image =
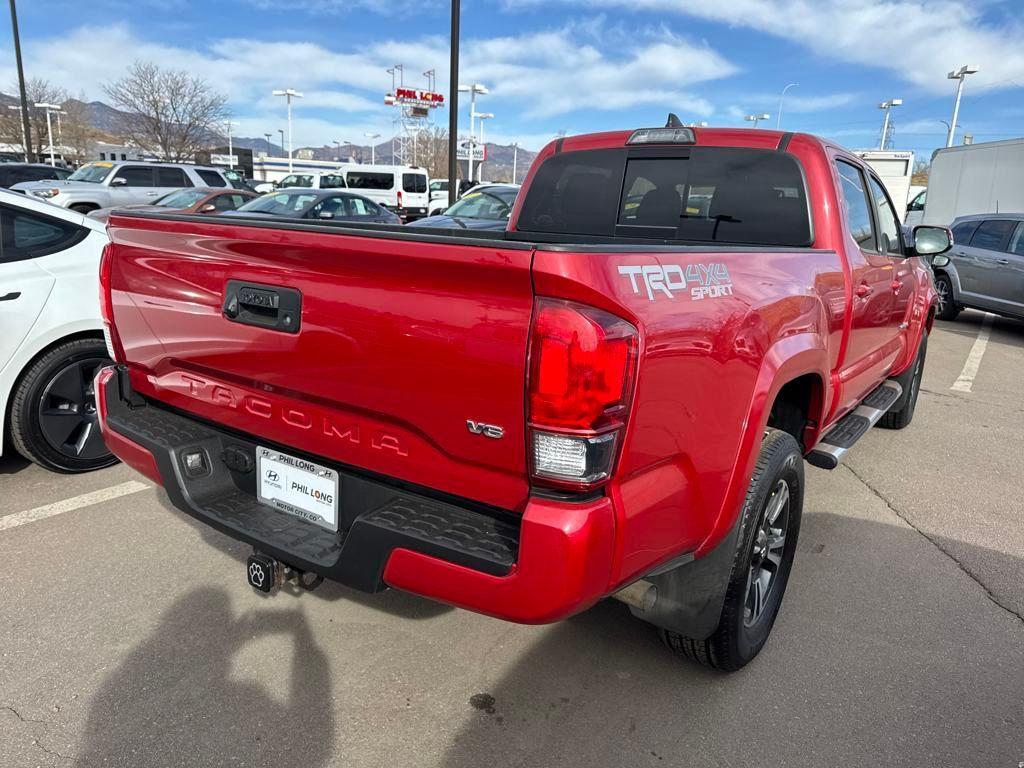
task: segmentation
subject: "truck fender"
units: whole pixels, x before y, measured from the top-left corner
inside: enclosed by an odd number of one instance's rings
[[[779,339],[767,352],[759,369],[748,410],[748,416],[725,502],[711,534],[697,552],[660,568],[644,578],[657,588],[657,600],[648,611],[629,606],[634,615],[661,628],[674,631],[694,639],[707,639],[717,628],[730,578],[740,527],[740,513],[773,404],[783,386],[804,375],[812,374],[820,380],[822,388],[818,413],[809,414],[820,430],[821,413],[825,411],[825,383],[828,379],[828,353],[820,336],[814,333],[802,333]]]

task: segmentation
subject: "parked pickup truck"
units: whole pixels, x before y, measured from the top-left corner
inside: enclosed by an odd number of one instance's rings
[[[932,277],[918,255],[941,253],[951,245],[948,229],[920,226],[908,243],[879,178],[852,153],[812,136],[760,130],[688,129],[671,127],[560,138],[543,149],[530,170],[505,232],[485,233],[125,212],[112,214],[101,272],[103,312],[115,365],[99,372],[95,386],[103,433],[114,454],[162,486],[178,509],[255,548],[247,566],[249,583],[266,591],[286,581],[311,588],[325,577],[370,592],[392,587],[507,620],[534,623],[558,621],[611,595],[661,630],[669,648],[720,670],[737,670],[762,649],[780,607],[797,544],[805,486],[803,461],[831,469],[874,423],[901,429],[912,420],[936,301]]]

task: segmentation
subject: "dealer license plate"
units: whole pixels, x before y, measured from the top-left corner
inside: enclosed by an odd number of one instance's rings
[[[259,447],[257,451],[259,480],[258,487],[258,497],[259,501],[332,531],[338,531],[338,500],[339,478],[335,470],[267,448]]]

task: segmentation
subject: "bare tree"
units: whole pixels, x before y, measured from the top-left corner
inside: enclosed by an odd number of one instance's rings
[[[430,178],[443,178],[447,176],[448,170],[448,153],[447,130],[437,125],[432,125],[417,133],[417,140],[416,153],[419,164],[427,169]]]
[[[64,89],[51,85],[48,81],[38,78],[31,78],[26,81],[26,92],[28,100],[29,124],[33,146],[43,155],[43,150],[49,143],[45,110],[36,108],[35,104],[43,103],[60,105],[68,98]],[[20,109],[5,109],[0,116],[0,140],[13,146],[23,149],[24,141]],[[56,126],[53,143],[57,144]],[[15,84],[10,90],[17,92],[18,88]]]
[[[129,140],[169,161],[189,160],[215,136],[221,134],[223,121],[227,118],[226,97],[214,91],[205,80],[182,71],[163,69],[154,63],[136,61],[123,79],[104,85],[104,91],[117,107],[129,114],[122,131]]]
[[[84,92],[77,99],[65,101],[63,105],[64,114],[62,120],[62,143],[66,151],[64,157],[76,165],[81,165],[93,156],[92,150],[98,137],[98,131],[91,125],[91,117]]]

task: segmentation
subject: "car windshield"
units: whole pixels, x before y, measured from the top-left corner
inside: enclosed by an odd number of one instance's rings
[[[279,192],[269,194],[251,201],[237,209],[241,212],[254,212],[282,216],[298,216],[319,199],[316,194],[297,192]]]
[[[72,181],[78,181],[94,183],[102,183],[110,173],[113,167],[112,163],[96,162],[83,165],[67,178]]]
[[[151,205],[174,209],[184,209],[192,206],[205,197],[206,193],[201,191],[185,189],[172,192],[154,201]]]
[[[475,189],[469,192],[447,210],[446,215],[458,218],[467,218],[493,220],[507,220],[516,197],[518,190],[514,188],[491,187]]]

